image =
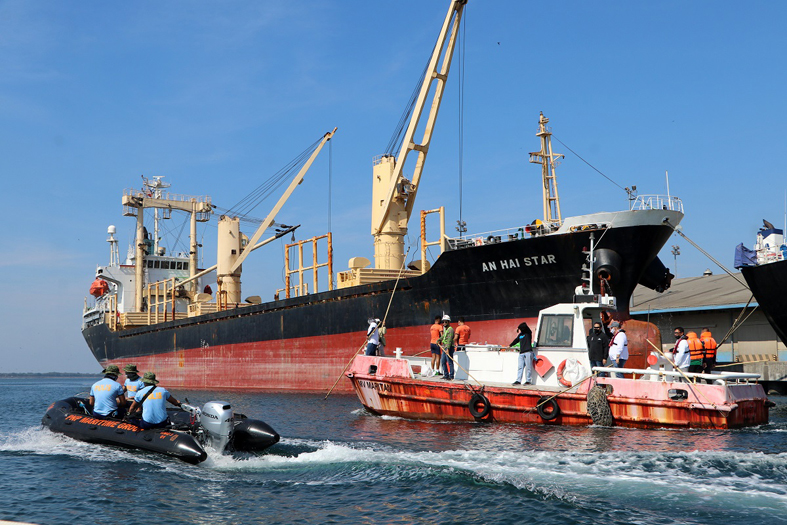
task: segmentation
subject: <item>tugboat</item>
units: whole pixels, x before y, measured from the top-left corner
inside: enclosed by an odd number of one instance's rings
[[[560,209],[555,168],[562,155],[553,152],[548,118],[541,114],[537,130],[542,149],[530,154],[530,161],[541,166],[544,219],[527,218],[499,230],[468,234],[463,226],[458,238],[447,235],[443,207],[420,212],[420,257],[409,261],[404,245],[425,163],[466,0],[452,0],[400,143],[373,161],[372,234],[374,241],[374,265],[364,257],[352,257],[347,271],[333,272],[332,233],[286,244],[285,285],[268,301],[255,294],[245,298],[241,291],[241,264],[251,251],[296,229],[282,224],[266,241],[259,240],[276,215],[273,211],[249,239],[238,227],[243,214],[226,212],[219,218],[216,266],[199,269],[197,223],[210,220],[216,208],[210,198],[172,194],[160,178],[145,181],[143,188],[125,190],[122,200],[124,215],[136,218],[136,237],[126,261],[119,260],[114,226],[109,228],[110,264],[97,268],[91,302],[84,305],[82,333],[96,360],[103,366],[133,362],[178,388],[324,392],[341,379],[349,361],[365,339],[366,318],[383,318],[390,304],[390,315],[385,318],[390,343],[420,351],[433,316],[460,311],[482,340],[502,340],[512,324],[535,320],[539,311],[559,300],[570,300],[587,259],[585,251],[595,235],[596,255],[590,278],[618,298],[617,320],[628,320],[628,301],[637,283],[662,291],[669,287],[672,276],[656,256],[683,217],[683,202],[673,196],[641,195],[630,201],[629,209],[564,218]],[[188,253],[167,252],[158,240],[158,223],[174,213],[187,213],[191,231]],[[643,362],[647,351],[643,335],[654,326],[629,320],[631,352]],[[427,239],[426,222],[439,216],[440,239]],[[410,153],[418,157],[413,173],[406,177],[403,171]],[[426,255],[429,247],[439,247],[439,255],[431,265]],[[313,151],[305,169],[333,133],[328,133]],[[304,177],[303,169],[293,180],[284,200]],[[351,393],[353,385],[343,380],[336,391]],[[317,273],[327,269],[329,278],[319,277],[324,289],[318,289]],[[313,249],[313,260],[304,260],[304,247]],[[144,214],[153,215],[152,234]],[[414,131],[425,128],[419,143]]]
[[[517,373],[518,349],[486,344],[470,344],[454,354],[456,369],[454,380],[447,381],[432,372],[429,357],[402,357],[398,349],[395,357],[356,355],[347,373],[363,406],[373,414],[397,416],[414,419],[562,425],[598,425],[640,428],[683,428],[730,429],[766,424],[771,406],[757,374],[717,372],[711,374],[682,372],[653,344],[647,368],[589,367],[586,335],[593,323],[605,322],[604,312],[614,312],[615,298],[602,295],[581,295],[572,303],[557,304],[540,312],[536,332],[534,379],[530,385],[511,384]]]
[[[176,457],[186,462],[196,464],[207,459],[207,447],[223,452],[241,451],[260,452],[277,443],[280,439],[279,434],[263,421],[247,418],[244,414],[234,413],[229,403],[222,401],[210,401],[201,408],[186,404],[179,408],[167,408],[171,425],[163,428],[145,430],[127,421],[116,419],[99,419],[92,416],[87,408],[88,398],[76,396],[52,403],[43,417],[42,424],[51,430],[82,441],[150,451]]]

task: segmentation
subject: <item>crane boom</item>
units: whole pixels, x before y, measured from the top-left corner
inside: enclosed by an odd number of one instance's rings
[[[248,246],[253,247],[259,240],[266,229],[271,226],[276,216],[291,195],[297,185],[301,183],[306,173],[326,142],[330,140],[338,128],[334,128],[334,130],[325,134],[322,140],[318,146],[312,153],[310,157],[290,184],[287,189],[270,212],[257,229],[248,243]],[[229,270],[229,274],[235,272],[252,250],[244,250],[236,259]]]
[[[375,167],[375,184],[382,187],[375,188],[372,218],[372,233],[375,238],[375,267],[385,269],[401,268],[404,257],[403,238],[407,231],[407,224],[412,213],[419,184],[445,87],[457,38],[463,10],[468,0],[452,0],[432,54],[397,158],[383,157]],[[433,82],[437,82],[425,126],[422,140],[418,145],[414,141],[414,136],[423,112]],[[402,175],[408,155],[413,150],[419,151],[411,181]],[[438,64],[441,54],[444,58],[438,70]]]

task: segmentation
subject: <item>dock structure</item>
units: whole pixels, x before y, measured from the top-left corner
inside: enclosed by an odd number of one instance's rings
[[[703,328],[709,328],[717,342],[721,343],[718,352],[719,365],[725,365],[724,370],[760,374],[767,390],[787,394],[787,346],[779,338],[739,273],[713,275],[706,271],[702,276],[674,279],[670,288],[661,294],[641,286],[637,287],[632,297],[631,312],[632,318],[657,324],[662,334],[669,334],[675,326],[683,326],[687,332],[695,331],[699,334]],[[665,336],[662,342],[662,350],[671,349],[673,343]]]

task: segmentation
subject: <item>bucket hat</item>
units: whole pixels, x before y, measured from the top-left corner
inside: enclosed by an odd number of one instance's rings
[[[123,369],[125,373],[131,373],[138,374],[139,372],[136,366],[137,365],[131,364],[126,364]]]
[[[160,381],[156,380],[156,376],[155,373],[151,372],[145,372],[142,379],[142,382],[149,385],[154,385],[160,383],[158,382]]]
[[[103,370],[102,374],[110,374],[119,375],[120,371],[119,372],[119,367],[116,365],[109,365]]]

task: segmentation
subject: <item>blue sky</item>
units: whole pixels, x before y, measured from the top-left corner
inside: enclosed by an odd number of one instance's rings
[[[117,225],[122,256],[132,235],[133,219],[121,216],[122,189],[140,186],[140,176],[163,175],[178,193],[212,196],[213,203],[228,209],[332,127],[339,127],[331,148],[331,223],[335,241],[336,272],[353,256],[373,257],[370,229],[371,160],[383,151],[429,54],[449,3],[445,0],[293,2],[138,2],[0,1],[0,171],[4,192],[0,264],[6,276],[0,309],[3,337],[1,371],[94,371],[98,368],[80,334],[80,315],[97,264],[108,263],[107,225]],[[471,233],[519,225],[541,216],[539,167],[527,163],[527,153],[539,149],[536,133],[539,110],[549,117],[555,136],[622,187],[636,184],[641,194],[666,193],[664,170],[669,171],[671,193],[684,199],[684,233],[729,267],[738,242],[751,246],[763,217],[781,227],[785,213],[785,72],[780,59],[786,48],[783,28],[787,7],[782,2],[540,2],[469,0],[463,53],[455,59],[415,209],[446,207],[449,232],[459,215],[459,63],[464,70],[463,216]],[[563,216],[627,208],[626,194],[556,142],[553,148],[567,157],[557,171]],[[327,231],[329,154],[326,148],[277,220],[301,225],[299,240]],[[282,285],[283,245],[279,242],[255,253],[244,265],[244,294],[268,297]],[[682,239],[672,238],[660,257],[675,271],[669,246],[679,244],[678,276],[722,271]],[[215,225],[204,230],[205,266],[215,263]],[[263,217],[273,201],[255,210]]]

